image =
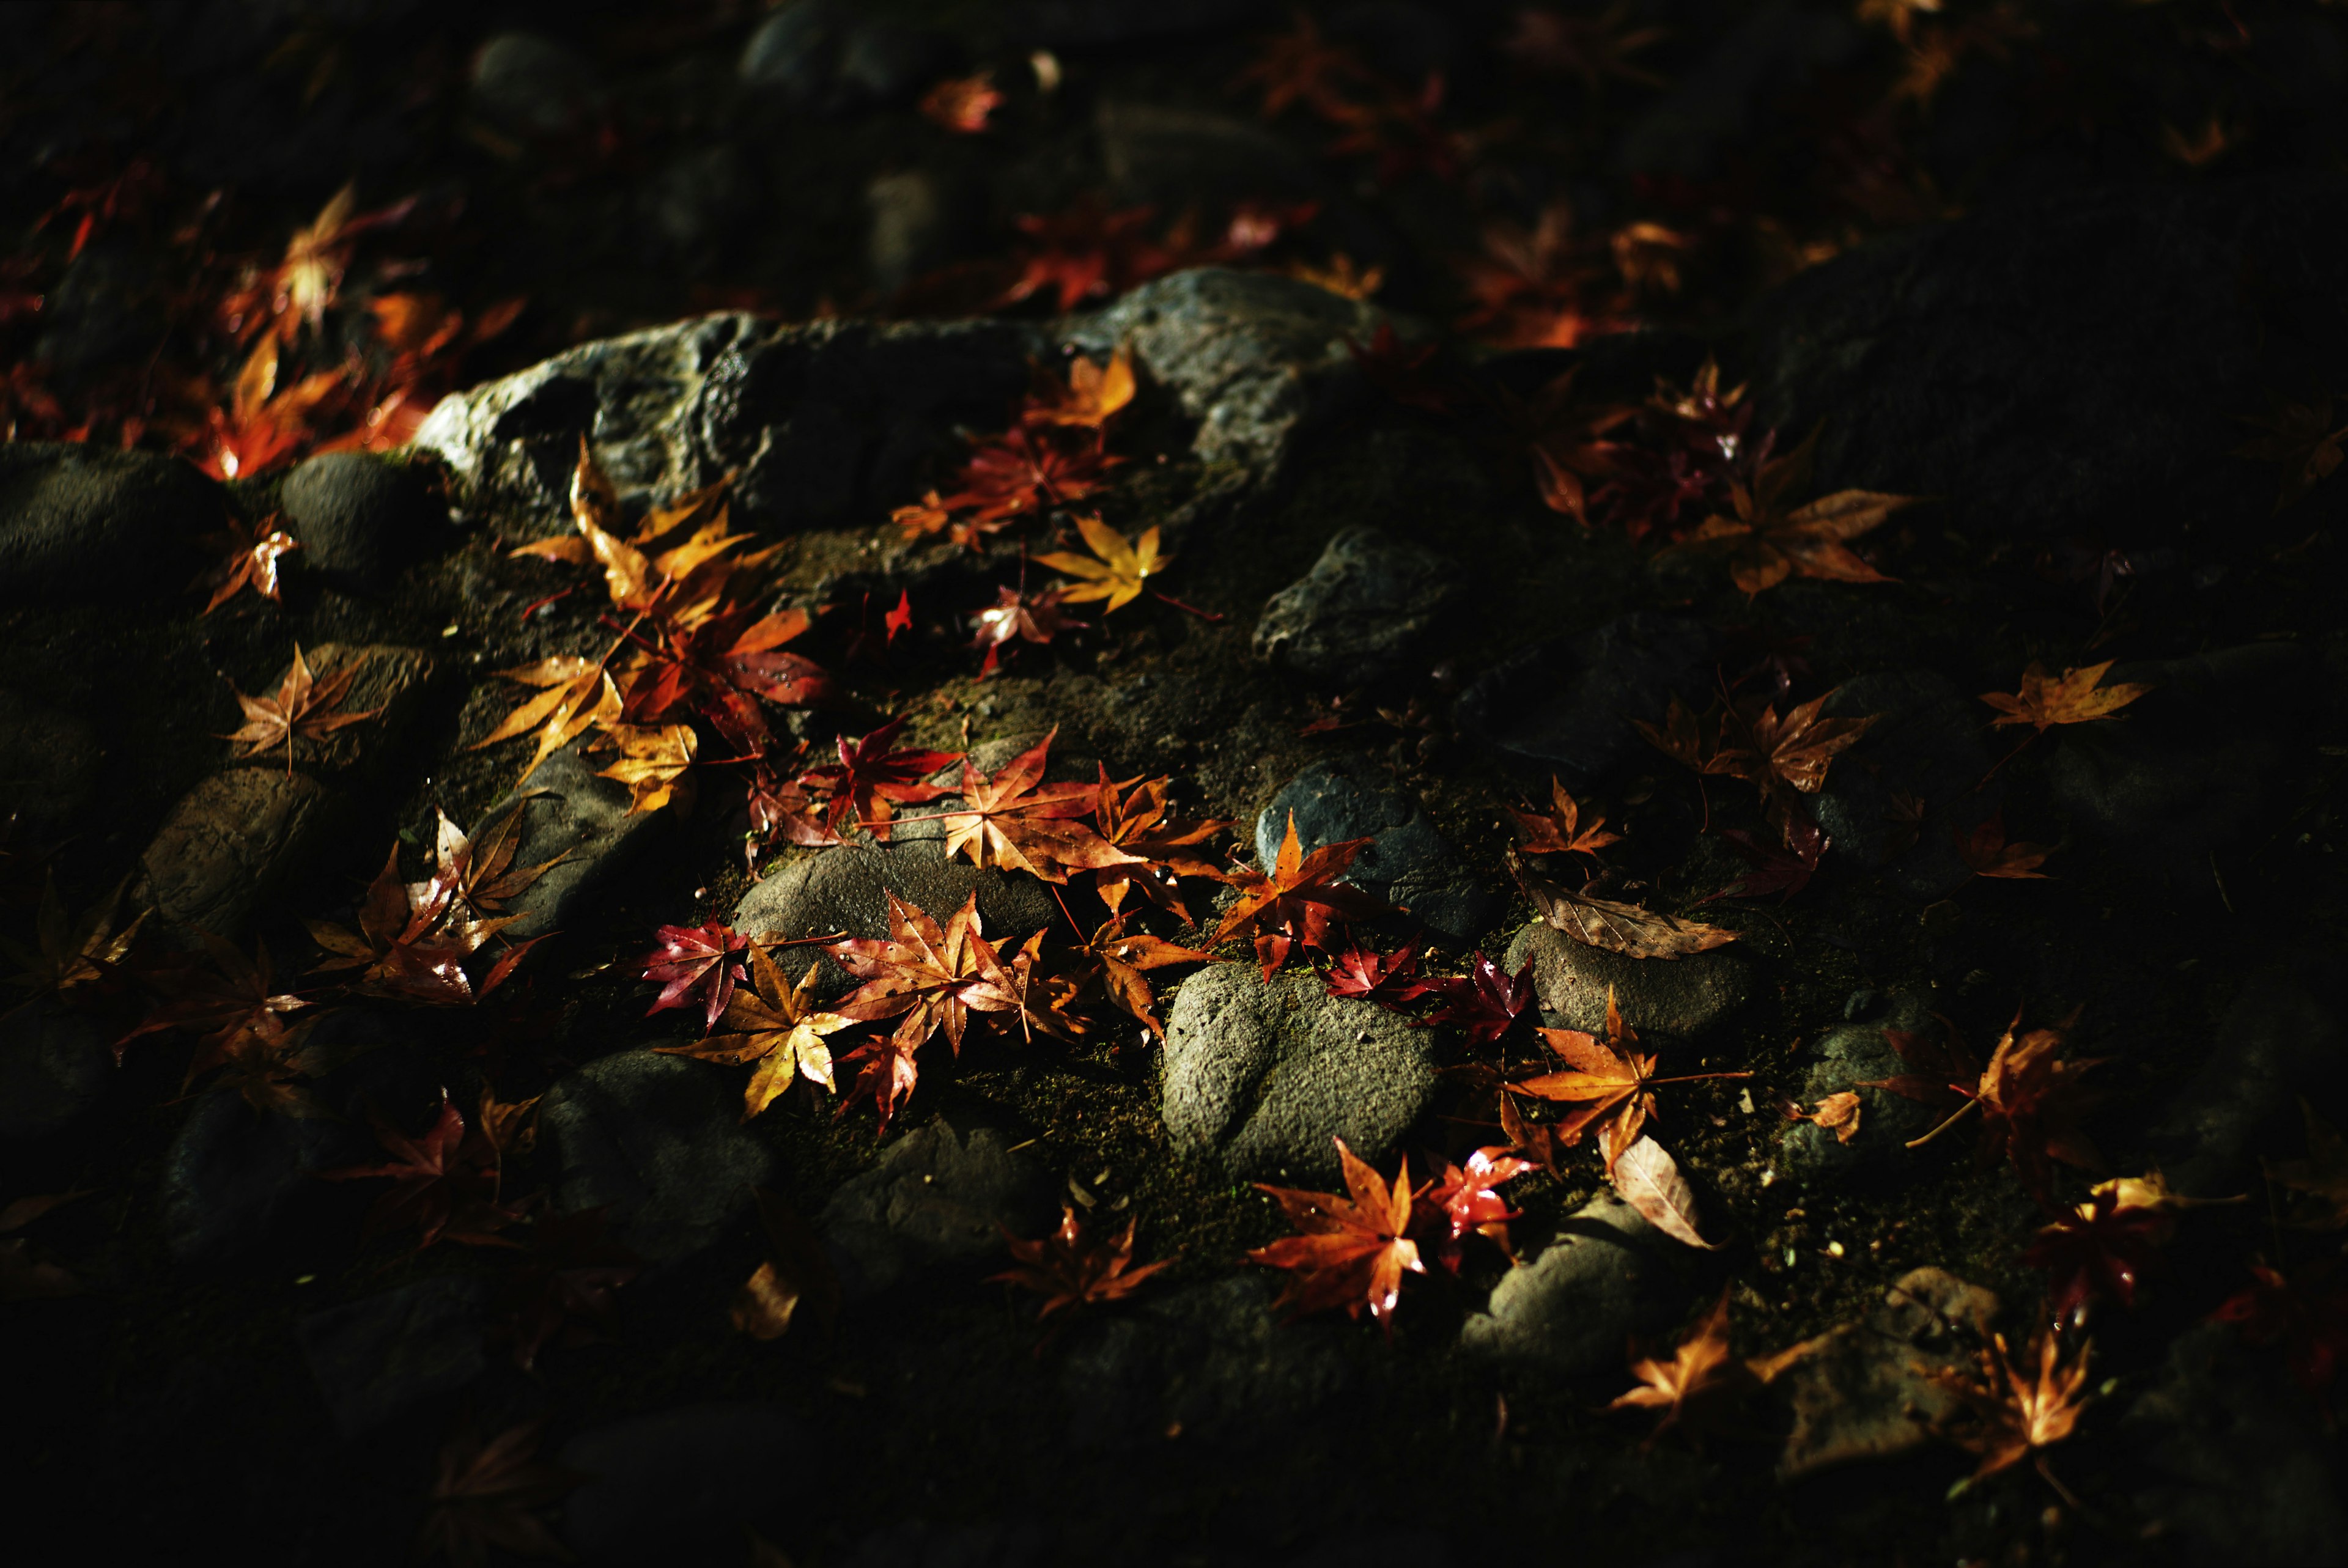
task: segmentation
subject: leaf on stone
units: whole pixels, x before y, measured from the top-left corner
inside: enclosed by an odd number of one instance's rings
[[[221,531],[204,537],[205,547],[219,552],[222,558],[190,584],[191,589],[210,589],[210,597],[201,614],[208,615],[246,588],[265,598],[282,603],[280,579],[282,558],[303,547],[275,524],[274,515],[246,526],[230,518]]]
[[[942,813],[947,858],[966,854],[975,866],[1025,871],[1050,882],[1066,883],[1070,872],[1112,866],[1133,858],[1107,842],[1080,818],[1090,815],[1097,799],[1095,786],[1082,784],[1045,784],[1042,782],[1056,730],[991,775],[983,776],[965,761],[961,788],[964,808]]]
[[[1585,854],[1595,858],[1597,850],[1621,841],[1622,835],[1604,831],[1605,817],[1593,815],[1585,825],[1581,820],[1583,808],[1553,775],[1552,780],[1552,808],[1547,815],[1503,807],[1515,826],[1520,854]]]
[[[520,1216],[499,1204],[499,1153],[478,1127],[470,1126],[444,1091],[437,1118],[422,1134],[411,1136],[376,1114],[369,1117],[382,1149],[392,1158],[377,1165],[344,1167],[317,1173],[322,1178],[335,1181],[391,1179],[396,1185],[379,1197],[364,1222],[363,1235],[370,1236],[412,1228],[418,1232],[418,1251],[443,1238],[466,1245],[510,1246],[516,1244],[497,1235]]]
[[[998,589],[998,603],[976,613],[972,622],[977,633],[972,646],[985,651],[979,677],[983,679],[995,671],[1003,649],[1015,641],[1046,646],[1060,630],[1083,629],[1089,624],[1075,619],[1063,609],[1067,595],[1057,588],[1031,591],[1005,587]]]
[[[1417,1199],[1421,1210],[1434,1218],[1445,1233],[1436,1248],[1437,1258],[1455,1276],[1462,1266],[1464,1237],[1471,1233],[1480,1235],[1513,1258],[1507,1223],[1521,1216],[1510,1209],[1497,1189],[1518,1177],[1540,1168],[1536,1162],[1515,1156],[1504,1146],[1489,1146],[1472,1151],[1464,1167],[1445,1162],[1442,1172]]]
[[[1997,879],[2047,879],[2046,875],[2037,869],[2054,850],[2051,845],[2007,840],[2000,813],[1969,831],[1952,830],[1959,856],[1973,876]]]
[[[854,1025],[853,1020],[817,1008],[812,997],[819,966],[812,962],[796,987],[783,975],[765,948],[751,945],[749,984],[734,989],[723,1017],[728,1031],[684,1046],[657,1047],[656,1050],[734,1065],[755,1065],[756,1071],[745,1088],[742,1121],[753,1120],[799,1079],[835,1091],[832,1055],[825,1038]]]
[[[1063,388],[1048,378],[1041,390],[1029,394],[1020,415],[1026,424],[1071,425],[1097,430],[1133,401],[1137,388],[1129,345],[1120,344],[1105,366],[1081,354],[1070,361],[1067,383]]]
[[[1076,517],[1076,525],[1092,554],[1088,557],[1066,551],[1045,552],[1034,558],[1040,563],[1081,580],[1063,590],[1063,601],[1073,603],[1104,600],[1103,614],[1111,613],[1140,596],[1149,578],[1162,571],[1175,558],[1159,556],[1159,530],[1154,525],[1131,540],[1105,524],[1097,515]]]
[[[887,722],[852,744],[844,735],[835,741],[839,763],[805,770],[801,781],[829,792],[828,815],[830,828],[837,835],[854,826],[865,828],[880,843],[890,842],[892,804],[925,804],[951,792],[945,787],[922,782],[927,776],[962,759],[962,753],[895,745],[908,720],[901,716]]]
[[[1793,1363],[1800,1352],[1755,1360],[1739,1360],[1732,1356],[1728,1338],[1729,1287],[1724,1286],[1719,1300],[1682,1337],[1669,1360],[1650,1356],[1632,1358],[1629,1368],[1639,1385],[1611,1401],[1608,1409],[1644,1409],[1662,1412],[1642,1448],[1650,1447],[1664,1431],[1678,1427],[1700,1449],[1704,1439],[1715,1431],[1738,1403]]]
[[[6,982],[34,997],[51,994],[70,1001],[84,989],[98,985],[118,971],[130,953],[148,915],[143,911],[119,930],[115,924],[128,883],[128,876],[77,918],[69,916],[57,892],[53,870],[46,877],[36,917],[35,943],[31,948],[0,937],[0,952],[15,967]]]
[[[942,927],[928,913],[887,892],[890,935],[885,940],[848,939],[828,948],[838,963],[863,983],[833,1009],[854,1022],[899,1018],[898,1028],[887,1036],[875,1035],[840,1061],[862,1064],[838,1112],[842,1115],[862,1094],[873,1097],[882,1128],[917,1083],[914,1051],[942,1029],[957,1054],[971,1012],[1026,1014],[1023,995],[994,948],[984,938],[974,890]]]
[[[1329,996],[1371,1001],[1390,1009],[1398,1009],[1428,994],[1430,985],[1417,975],[1420,942],[1415,939],[1388,955],[1363,946],[1349,932],[1347,947],[1331,952],[1331,967],[1322,974]]]
[[[231,684],[246,721],[238,731],[223,737],[244,747],[240,756],[246,759],[284,744],[290,777],[295,737],[321,743],[337,730],[377,717],[381,709],[355,713],[341,712],[340,706],[365,660],[355,661],[322,682],[315,679],[297,641],[290,666],[274,697],[250,698]]]
[[[1128,931],[1128,912],[1111,916],[1077,951],[1077,957],[1091,963],[1107,999],[1162,1040],[1165,1033],[1162,1022],[1155,1014],[1155,994],[1147,972],[1166,967],[1214,961],[1212,954],[1185,948],[1147,933]]]
[[[1224,876],[1241,893],[1209,941],[1214,945],[1254,930],[1254,946],[1267,980],[1298,946],[1326,952],[1330,920],[1358,921],[1394,912],[1392,907],[1365,892],[1338,881],[1355,857],[1374,841],[1368,836],[1323,845],[1303,855],[1292,810],[1271,875],[1247,866],[1235,867]]]
[[[1220,869],[1197,847],[1231,825],[1228,819],[1183,820],[1175,816],[1169,797],[1169,777],[1114,782],[1101,764],[1093,816],[1099,835],[1128,858],[1093,870],[1093,887],[1112,912],[1120,911],[1127,890],[1137,888],[1154,904],[1189,923],[1192,917],[1179,892],[1179,878],[1188,876],[1221,878]]]
[[[435,847],[435,877],[451,891],[451,907],[476,917],[493,917],[509,913],[508,906],[572,853],[568,850],[537,865],[516,866],[529,795],[518,800],[474,838],[469,837],[443,812],[438,812]]]
[[[1546,923],[1588,946],[1637,958],[1673,959],[1716,948],[1736,939],[1735,932],[1625,903],[1587,897],[1526,866],[1511,849],[1507,856],[1509,868]]]
[[[1974,1367],[1934,1369],[1927,1374],[1958,1399],[1962,1412],[1938,1428],[1938,1433],[1981,1457],[1974,1480],[1998,1473],[2028,1459],[2045,1473],[2044,1450],[2070,1437],[2092,1396],[2086,1389],[2091,1346],[2083,1342],[2075,1356],[2064,1356],[2059,1332],[2042,1324],[2021,1366],[2015,1364],[2003,1334],[1976,1355]]]
[[[1568,1146],[1577,1143],[1585,1131],[1597,1126],[1611,1176],[1631,1145],[1639,1141],[1646,1120],[1657,1113],[1653,1089],[1664,1083],[1749,1077],[1746,1071],[1718,1071],[1659,1078],[1655,1073],[1657,1056],[1638,1050],[1639,1037],[1624,1021],[1610,986],[1605,1040],[1576,1029],[1541,1029],[1537,1031],[1567,1067],[1562,1071],[1541,1074],[1509,1084],[1509,1092],[1572,1105],[1557,1124],[1558,1134]],[[1657,1148],[1663,1168],[1670,1161]]]
[[[1796,576],[1847,582],[1891,581],[1850,549],[1847,541],[1868,534],[1917,497],[1853,489],[1842,490],[1797,507],[1788,504],[1788,494],[1807,485],[1820,431],[1815,430],[1792,454],[1763,463],[1750,481],[1732,481],[1730,494],[1734,516],[1716,514],[1707,518],[1679,548],[1704,548],[1727,557],[1735,586],[1751,597]]]
[[[1983,692],[1980,700],[1999,711],[1992,727],[2029,724],[2039,734],[2054,726],[2094,722],[2110,717],[2154,689],[2147,683],[2120,682],[2106,686],[2100,684],[2114,661],[2108,661],[2085,668],[2066,668],[2059,678],[2050,678],[2035,661],[2024,671],[2018,693]]]
[[[1426,1273],[1416,1242],[1410,1237],[1414,1195],[1406,1155],[1390,1187],[1338,1137],[1336,1143],[1347,1189],[1345,1194],[1323,1194],[1253,1184],[1278,1204],[1301,1234],[1249,1252],[1250,1260],[1296,1272],[1276,1304],[1290,1308],[1291,1318],[1341,1306],[1354,1318],[1366,1309],[1389,1333],[1404,1273]]]
[[[1064,1204],[1063,1221],[1056,1230],[1036,1240],[1023,1240],[1000,1225],[1015,1265],[988,1280],[1017,1286],[1045,1297],[1037,1315],[1039,1321],[1056,1313],[1122,1300],[1173,1261],[1169,1258],[1134,1266],[1133,1252],[1138,1219],[1129,1217],[1121,1232],[1086,1234],[1075,1206]]]
[[[1855,1139],[1861,1126],[1863,1102],[1856,1091],[1845,1091],[1828,1094],[1811,1112],[1788,1112],[1797,1119],[1809,1121],[1823,1130],[1831,1131],[1838,1143],[1848,1144]]]
[[[630,815],[657,811],[669,804],[676,796],[685,776],[695,762],[698,743],[694,728],[685,723],[648,726],[615,723],[605,729],[605,739],[619,751],[618,758],[596,774],[627,785],[631,791]]]
[[[551,753],[591,730],[619,722],[623,706],[621,693],[602,661],[567,655],[548,658],[530,665],[497,671],[501,677],[541,689],[538,695],[519,705],[495,728],[468,749],[481,749],[537,731],[540,738],[530,763],[520,776],[526,780]]]
[[[569,1561],[572,1553],[536,1511],[557,1502],[591,1477],[536,1460],[543,1425],[536,1421],[514,1427],[484,1442],[469,1419],[458,1427],[443,1446],[417,1542],[417,1556],[442,1555],[458,1568],[488,1568],[491,1548],[526,1557]]]
[[[645,1016],[668,1009],[695,1009],[702,1012],[705,1032],[727,1011],[736,986],[746,979],[742,961],[736,957],[751,946],[749,938],[714,919],[699,927],[664,925],[656,928],[656,947],[644,957],[641,979],[660,984],[663,989]]]
[[[1488,1045],[1499,1040],[1536,999],[1532,976],[1534,960],[1529,956],[1514,976],[1509,976],[1479,950],[1473,955],[1467,976],[1440,978],[1421,983],[1420,991],[1441,999],[1441,1008],[1423,1021],[1427,1027],[1448,1026],[1462,1030],[1468,1046]]]
[[[1651,1136],[1642,1136],[1622,1151],[1611,1165],[1609,1176],[1618,1194],[1653,1225],[1674,1239],[1703,1250],[1717,1250],[1720,1244],[1706,1243],[1699,1235],[1694,1193],[1670,1156]]]
[[[735,1328],[755,1338],[769,1340],[781,1337],[803,1315],[827,1332],[835,1322],[842,1303],[842,1286],[821,1241],[794,1209],[778,1195],[762,1188],[754,1190],[767,1245],[767,1257],[736,1294],[729,1315]]]

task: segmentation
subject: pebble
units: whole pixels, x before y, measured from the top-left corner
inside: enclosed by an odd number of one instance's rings
[[[1563,1375],[1580,1375],[1622,1366],[1626,1342],[1632,1334],[1659,1326],[1684,1290],[1656,1248],[1657,1233],[1628,1203],[1603,1192],[1568,1214],[1556,1236],[1532,1258],[1511,1268],[1493,1289],[1485,1310],[1469,1317],[1461,1329],[1461,1349],[1472,1356],[1503,1361],[1530,1363]]]
[[[601,94],[593,65],[568,46],[533,32],[510,31],[494,35],[476,52],[470,72],[469,100],[474,111],[500,128],[514,133],[553,136],[580,128],[597,105]]]
[[[850,1301],[880,1293],[942,1266],[981,1264],[1003,1252],[1003,1227],[1020,1236],[1040,1235],[1057,1220],[1051,1183],[1032,1158],[1010,1152],[1010,1140],[993,1127],[976,1126],[964,1132],[941,1117],[889,1144],[875,1165],[842,1184],[821,1212],[818,1224],[840,1276],[843,1294]]]

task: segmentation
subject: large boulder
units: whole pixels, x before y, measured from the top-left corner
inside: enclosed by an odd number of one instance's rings
[[[573,926],[610,886],[614,876],[660,845],[675,828],[668,811],[632,813],[629,787],[600,776],[595,764],[582,754],[582,741],[551,754],[514,792],[487,811],[470,831],[477,838],[511,810],[520,809],[520,831],[513,863],[520,867],[560,860],[528,887],[506,902],[506,911],[520,917],[504,934],[519,941]]]
[[[222,493],[213,482],[179,458],[67,443],[0,442],[0,599],[18,603],[141,599],[182,592],[202,563],[201,536],[222,528],[227,518]]]
[[[252,765],[230,768],[203,780],[173,807],[141,857],[141,876],[133,896],[172,924],[195,926],[238,941],[255,913],[297,891],[316,871],[341,837],[349,815],[348,802],[340,793],[304,774],[287,774],[279,767]]]

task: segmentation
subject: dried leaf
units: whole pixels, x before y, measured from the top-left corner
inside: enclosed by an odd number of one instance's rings
[[[1586,897],[1525,866],[1511,849],[1506,856],[1511,871],[1547,924],[1589,946],[1638,958],[1673,959],[1716,948],[1736,939],[1735,932],[1620,902]]]
[[[1162,571],[1174,559],[1159,555],[1159,530],[1152,526],[1131,541],[1095,516],[1077,516],[1076,525],[1093,554],[1090,558],[1062,550],[1037,555],[1036,561],[1082,580],[1062,591],[1063,601],[1072,603],[1104,600],[1103,614],[1111,613],[1141,596],[1148,579]]]
[[[1348,1190],[1344,1194],[1319,1194],[1254,1184],[1277,1202],[1301,1234],[1249,1252],[1252,1261],[1297,1272],[1277,1304],[1292,1308],[1292,1317],[1339,1306],[1357,1318],[1365,1308],[1389,1331],[1404,1273],[1426,1273],[1417,1245],[1410,1236],[1413,1200],[1406,1155],[1390,1188],[1338,1138],[1334,1139]]]
[[[1674,1239],[1703,1250],[1717,1250],[1719,1244],[1707,1243],[1699,1235],[1694,1194],[1669,1154],[1651,1137],[1643,1136],[1622,1152],[1611,1167],[1610,1177],[1618,1193],[1652,1224]]]

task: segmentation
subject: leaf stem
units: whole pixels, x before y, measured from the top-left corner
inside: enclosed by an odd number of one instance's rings
[[[1910,1149],[1921,1147],[1933,1140],[1970,1112],[1979,1108],[1979,1099],[1968,1099],[1966,1103],[1929,1132],[1917,1139],[1908,1142],[1904,1146]]]

